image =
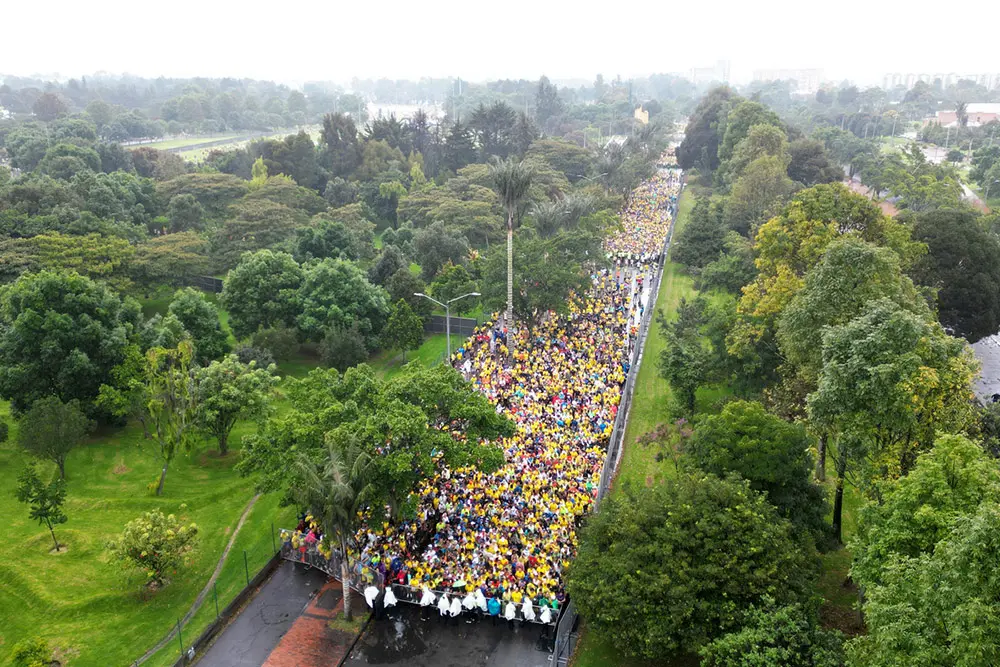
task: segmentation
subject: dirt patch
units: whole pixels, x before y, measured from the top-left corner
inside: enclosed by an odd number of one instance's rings
[[[55,548],[50,549],[48,553],[54,556],[59,555],[63,555],[69,551],[69,546],[60,542],[58,550]]]
[[[116,464],[111,473],[115,475],[120,475],[128,473],[131,469],[126,466],[123,462],[119,462],[121,463]]]

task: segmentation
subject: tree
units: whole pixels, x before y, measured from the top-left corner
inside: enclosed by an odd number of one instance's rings
[[[671,260],[683,264],[689,268],[700,269],[718,258],[724,247],[724,238],[727,230],[723,220],[721,206],[703,198],[698,199],[690,214],[687,224],[677,232],[676,238],[671,247]]]
[[[703,341],[700,329],[705,320],[704,316],[705,302],[701,299],[690,302],[682,297],[678,307],[678,318],[672,322],[667,322],[659,312],[658,315],[665,344],[658,361],[659,374],[669,382],[677,398],[680,410],[689,415],[694,414],[696,393],[697,389],[709,379],[711,372],[711,356]]]
[[[101,385],[97,401],[98,406],[113,416],[122,418],[129,417],[136,419],[143,427],[144,438],[148,439],[152,437],[149,431],[149,413],[146,399],[145,376],[145,359],[139,345],[131,344],[126,347],[122,362],[113,368],[111,374],[111,383]]]
[[[305,338],[318,341],[330,327],[350,327],[357,324],[370,349],[374,349],[378,336],[385,324],[389,311],[389,307],[386,290],[369,283],[364,273],[355,263],[339,259],[328,259],[306,265],[303,281],[298,293],[300,311],[297,320],[298,329]]]
[[[77,399],[64,404],[57,396],[48,396],[35,401],[29,410],[22,415],[18,422],[18,441],[21,447],[36,457],[51,460],[58,467],[61,479],[65,479],[65,462],[70,451],[84,442],[95,425],[83,414]]]
[[[779,319],[777,332],[779,344],[787,360],[804,372],[810,383],[814,382],[822,366],[823,336],[828,327],[846,324],[864,310],[869,303],[880,298],[888,299],[925,319],[930,319],[931,315],[922,296],[918,292],[910,279],[901,273],[898,256],[889,249],[877,247],[854,237],[845,237],[834,242],[828,247],[819,264],[808,273],[802,289],[792,298]]]
[[[844,175],[843,169],[831,162],[824,145],[819,141],[808,139],[800,139],[789,143],[788,150],[790,161],[788,167],[788,175],[793,181],[809,186],[824,183],[830,183],[842,180]]]
[[[332,326],[325,333],[320,345],[320,353],[323,364],[342,372],[365,361],[369,357],[368,345],[356,322],[355,323],[350,326]]]
[[[460,122],[456,122],[450,129],[445,144],[444,164],[449,169],[456,172],[462,168],[476,161],[477,153],[473,135],[470,129]]]
[[[391,314],[385,328],[382,333],[383,344],[387,349],[402,350],[404,363],[407,350],[417,350],[423,342],[423,321],[412,309],[405,300],[399,299],[392,308]]]
[[[203,227],[205,212],[204,208],[192,194],[177,194],[170,201],[167,216],[170,222],[170,232],[197,231]]]
[[[193,347],[189,341],[183,341],[172,349],[157,347],[147,351],[145,371],[147,406],[153,431],[159,446],[159,453],[163,464],[156,491],[157,496],[161,495],[169,465],[179,451],[190,449],[191,432],[195,422],[195,412],[197,396],[191,365]]]
[[[131,264],[132,279],[142,287],[148,294],[163,285],[178,287],[188,283],[191,277],[207,273],[209,266],[209,261],[205,251],[208,245],[203,237],[195,232],[180,232],[153,237],[135,247],[135,256]]]
[[[415,509],[411,492],[437,469],[438,458],[453,470],[463,466],[474,466],[488,473],[503,463],[503,452],[492,443],[512,433],[512,425],[505,416],[497,414],[493,405],[446,363],[429,368],[411,362],[389,380],[380,380],[369,366],[362,364],[341,373],[334,369],[317,369],[301,380],[291,381],[285,389],[293,408],[269,423],[262,433],[246,437],[238,469],[241,473],[259,475],[256,486],[262,490],[291,490],[297,482],[288,465],[288,458],[302,452],[319,461],[332,443],[344,451],[354,443],[371,457],[370,494],[367,500],[374,518],[382,515],[378,509],[389,504],[395,517],[412,516]],[[461,421],[465,430],[460,434],[433,426]]]
[[[718,156],[720,163],[724,163],[734,156],[738,145],[748,136],[754,126],[767,125],[782,129],[782,124],[777,114],[759,102],[746,100],[742,100],[735,104],[726,116],[725,131],[718,149]]]
[[[101,167],[101,159],[97,151],[91,148],[83,147],[68,143],[61,143],[50,146],[37,166],[40,171],[56,179],[69,180],[75,175],[87,170],[99,171]]]
[[[951,328],[971,342],[995,333],[1000,326],[1000,239],[982,226],[980,215],[967,211],[942,210],[922,213],[917,216],[913,229],[914,238],[927,244],[928,254],[918,260],[912,271],[917,282],[935,289],[938,297],[938,315],[942,324]]]
[[[272,394],[279,380],[273,373],[274,367],[258,368],[255,363],[244,364],[234,355],[229,355],[220,361],[215,361],[195,372],[197,410],[195,417],[200,427],[218,441],[220,455],[228,454],[228,437],[238,419],[261,422],[269,416]]]
[[[324,539],[335,540],[341,556],[341,576],[344,617],[348,620],[352,620],[350,580],[352,568],[351,555],[358,551],[357,537],[361,523],[362,512],[372,488],[369,483],[371,456],[353,442],[343,449],[331,442],[326,447],[325,456],[317,462],[304,453],[299,454],[295,464],[298,481],[291,489],[296,501],[302,507],[307,508],[323,527]]]
[[[536,95],[536,108],[535,112],[536,118],[539,124],[544,130],[554,118],[560,115],[563,110],[563,103],[558,93],[558,89],[544,74],[539,80]]]
[[[1000,551],[996,547],[996,537],[1000,532],[1000,504],[988,502],[979,506],[973,513],[959,517],[950,533],[936,545],[933,553],[905,560],[886,570],[884,584],[867,588],[864,608],[868,633],[848,643],[848,664],[869,667],[892,667],[898,665],[930,665],[949,667],[996,664],[1000,659],[999,625],[1000,611],[1000,591],[995,574],[1000,568]]]
[[[751,607],[741,629],[719,637],[703,647],[700,652],[705,667],[744,667],[750,665],[754,667],[842,667],[844,663],[843,639],[839,632],[825,630],[820,627],[815,612],[800,603],[778,607],[766,599],[763,605]]]
[[[793,538],[790,524],[779,516],[762,495],[753,492],[746,482],[700,474],[680,476],[663,484],[610,495],[602,503],[600,511],[590,516],[581,532],[579,552],[568,573],[568,590],[592,629],[609,640],[623,655],[652,659],[679,653],[693,653],[709,641],[741,627],[745,610],[772,597],[779,604],[801,601],[808,593],[811,561]]]
[[[131,284],[128,274],[134,250],[127,240],[114,236],[104,236],[99,234],[71,235],[54,232],[48,232],[25,238],[14,238],[0,243],[0,247],[10,263],[14,265],[20,264],[24,271],[50,270],[63,272],[74,271],[89,278],[102,281],[119,291],[125,291]]]
[[[501,204],[507,212],[507,300],[506,319],[509,323],[513,323],[513,232],[516,212],[519,205],[527,195],[532,183],[533,169],[523,161],[516,162],[510,158],[504,161],[496,160],[490,165],[490,177]],[[543,76],[539,85],[541,94],[543,83],[547,84],[547,80]]]
[[[135,334],[139,318],[139,305],[130,299],[123,300],[106,286],[75,274],[44,271],[23,276],[0,292],[0,395],[11,401],[14,411],[25,411],[35,400],[52,394],[64,401],[79,399],[85,412],[90,413],[101,385],[109,383],[112,371],[124,358],[126,348]]]
[[[794,525],[818,536],[822,534],[827,505],[822,487],[812,482],[813,461],[810,452],[811,439],[802,425],[790,423],[767,412],[761,404],[755,402],[738,401],[726,404],[720,415],[706,415],[697,425],[685,448],[699,468],[720,476],[735,472],[748,481],[753,490],[764,493],[780,514]]]
[[[243,257],[240,262],[227,276],[221,297],[222,303],[230,315],[230,326],[237,339],[242,339],[250,335],[259,328],[269,328],[282,325],[293,326],[299,311],[297,294],[303,280],[303,271],[291,255],[286,253],[263,250]]]
[[[62,508],[65,501],[66,491],[66,483],[62,477],[53,480],[47,485],[42,482],[33,464],[29,464],[21,472],[18,477],[18,485],[14,495],[19,502],[29,505],[30,511],[29,517],[38,521],[39,525],[44,525],[49,529],[54,545],[54,550],[58,552],[61,546],[56,539],[53,526],[65,523],[67,518]]]
[[[477,291],[478,286],[464,266],[460,264],[446,264],[437,274],[431,284],[431,291],[433,296],[440,301],[446,302],[469,293]],[[477,300],[476,296],[468,299],[464,299],[456,303],[456,309],[460,313],[472,310]]]
[[[929,322],[886,298],[869,303],[860,315],[844,325],[830,327],[823,336],[823,363],[817,390],[807,397],[809,417],[818,428],[837,434],[835,456],[837,477],[833,521],[835,536],[840,539],[844,480],[850,475],[855,484],[871,496],[878,497],[879,481],[908,474],[919,452],[930,448],[937,431],[958,432],[971,422],[971,383],[976,365],[963,341],[945,335],[937,323]]]
[[[905,476],[884,485],[882,502],[868,502],[859,512],[857,533],[851,544],[853,558],[852,577],[866,588],[883,584],[885,575],[902,561],[933,553],[938,544],[948,536],[961,518],[972,514],[982,505],[1000,502],[1000,474],[995,463],[983,449],[966,438],[958,435],[942,435],[936,439],[933,449],[919,455],[912,471]]]
[[[213,253],[219,264],[226,267],[235,267],[242,259],[244,254],[275,247],[294,237],[296,229],[306,225],[308,221],[306,213],[266,199],[255,199],[245,198],[230,207],[231,214],[215,232],[212,238]]]
[[[202,292],[189,287],[176,292],[167,311],[179,320],[190,335],[195,345],[195,357],[198,363],[203,365],[220,358],[229,352],[230,346],[227,333],[223,330],[217,308],[207,300]]]
[[[592,150],[583,148],[574,143],[560,139],[553,138],[551,139],[539,139],[532,142],[525,157],[542,159],[564,174],[570,183],[577,183],[587,176],[593,170],[596,156]]]
[[[52,121],[68,113],[69,107],[58,94],[47,92],[41,94],[35,101],[32,107],[33,113],[42,121]]]
[[[765,155],[748,164],[742,175],[735,182],[725,210],[727,221],[731,228],[745,235],[753,235],[762,224],[781,209],[792,192],[794,185],[787,175],[784,161],[778,157]]]
[[[431,302],[415,294],[426,292],[426,285],[420,277],[415,275],[407,268],[402,268],[389,278],[385,286],[389,296],[390,303],[396,303],[401,299],[405,301],[413,311],[423,320],[430,318],[432,307]]]
[[[460,264],[469,256],[469,245],[467,239],[450,232],[445,226],[443,222],[438,221],[433,223],[429,226],[416,232],[413,239],[414,259],[421,265],[421,275],[424,280],[430,280],[447,264]]]
[[[382,250],[377,260],[368,272],[369,279],[373,284],[385,286],[390,277],[400,270],[403,269],[409,270],[409,265],[401,250],[396,245],[388,244],[383,246]]]
[[[719,167],[719,145],[722,139],[720,132],[725,132],[725,122],[731,106],[740,100],[733,90],[724,85],[711,90],[703,97],[690,117],[685,130],[684,139],[678,147],[676,153],[679,166],[686,170],[696,167],[710,173]]]
[[[173,514],[165,515],[159,510],[153,510],[127,523],[118,539],[108,543],[108,549],[112,556],[127,568],[141,571],[147,576],[147,586],[159,588],[167,584],[167,574],[183,564],[197,543],[198,526],[193,523],[185,524]]]

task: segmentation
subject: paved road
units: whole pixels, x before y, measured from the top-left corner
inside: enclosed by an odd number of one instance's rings
[[[313,597],[323,586],[327,579],[325,574],[316,570],[284,561],[237,618],[227,627],[198,662],[199,667],[260,667]]]
[[[436,610],[423,610],[412,605],[403,604],[390,611],[389,617],[373,621],[347,660],[344,666],[359,667],[363,665],[372,667],[405,665],[409,667],[550,667],[548,643],[542,637],[542,626],[531,624],[511,630],[503,621],[494,626],[490,620],[469,624],[463,622],[443,621]],[[421,620],[421,611],[424,611],[428,620]]]

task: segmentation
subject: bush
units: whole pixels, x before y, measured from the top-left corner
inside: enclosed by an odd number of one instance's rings
[[[13,650],[11,655],[14,667],[47,667],[50,663],[52,659],[52,652],[45,640],[36,637],[23,640],[14,645]]]
[[[165,515],[158,510],[153,510],[126,524],[124,531],[118,540],[108,544],[108,548],[116,559],[123,563],[125,567],[141,570],[146,574],[149,585],[161,586],[166,583],[166,574],[184,563],[187,556],[194,546],[198,530],[194,523],[185,526],[174,514]]]
[[[349,368],[365,361],[368,357],[368,353],[364,339],[356,324],[348,328],[334,327],[329,329],[320,345],[320,351],[322,362],[326,365],[337,369],[342,372]]]
[[[5,420],[0,420],[0,443],[8,442],[9,437],[9,425]]]
[[[234,353],[242,364],[248,364],[253,360],[258,368],[268,368],[271,364],[275,364],[275,358],[268,349],[255,347],[250,345],[243,344],[236,347]]]
[[[299,345],[295,330],[283,327],[277,327],[258,330],[251,338],[252,347],[270,352],[274,360],[286,361],[298,353]],[[267,365],[259,365],[263,368],[267,368]]]

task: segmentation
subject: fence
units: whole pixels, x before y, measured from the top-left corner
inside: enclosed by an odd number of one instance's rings
[[[622,446],[627,425],[634,386],[643,358],[643,353],[651,322],[676,221],[678,204],[683,187],[683,180],[677,201],[670,205],[671,223],[664,247],[657,264],[656,275],[652,283],[649,299],[631,355],[629,371],[622,392],[622,396],[610,439],[598,489],[598,493],[592,511],[597,511],[600,502],[608,492],[622,453]],[[579,615],[571,599],[558,620],[551,662],[556,667],[567,665],[574,648]]]
[[[451,316],[451,335],[467,337],[472,335],[479,324],[476,319]],[[425,333],[433,334],[446,333],[446,317],[442,315],[433,315],[424,327]]]
[[[204,291],[215,293],[221,293],[223,289],[223,280],[209,276],[191,276],[187,279],[190,285]]]
[[[280,532],[281,544],[279,554],[283,559],[304,564],[317,569],[338,580],[342,580],[342,557],[338,551],[332,551],[327,555],[321,554],[316,543],[306,543],[303,534],[283,528]],[[370,578],[366,580],[359,571],[358,563],[354,568],[348,570],[349,586],[363,596],[364,587],[374,585],[382,591],[385,587],[385,580],[382,574],[373,568],[368,568]],[[423,595],[423,590],[403,584],[389,584],[398,601],[418,605]],[[524,616],[522,605],[517,605],[515,620],[545,625],[554,625],[556,619],[551,617],[551,609],[549,609],[550,618],[547,622],[542,620],[545,614],[545,606],[530,604],[535,616],[531,620]],[[434,596],[435,602],[449,591],[429,590]]]
[[[196,654],[207,646],[211,641],[239,611],[281,563],[281,554],[278,548],[278,538],[273,526],[271,536],[255,534],[251,532],[241,533],[213,585],[204,598],[199,608],[187,619],[179,618],[160,646],[132,663],[130,667],[137,667],[150,659],[157,665],[171,664],[175,667],[182,667],[192,663]],[[252,541],[241,549],[240,540],[244,536]],[[177,656],[174,663],[167,662],[171,654]]]

